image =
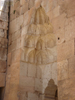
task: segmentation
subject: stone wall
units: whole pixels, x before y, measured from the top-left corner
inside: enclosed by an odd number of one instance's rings
[[[0,99],[2,100],[1,93],[2,92],[2,96],[4,92],[3,91],[4,91],[5,83],[6,70],[6,66],[7,54],[7,37],[8,23],[8,1],[2,0],[0,0]]]
[[[54,82],[55,86],[58,86],[58,100],[74,100],[75,98],[74,94],[75,90],[74,85],[74,58],[75,60],[74,53],[74,24],[75,26],[74,17],[75,14],[74,9],[75,4],[74,6],[75,1],[73,0],[15,0],[12,5],[10,9],[10,25],[9,32],[8,61],[7,75],[6,82],[6,88],[4,100],[23,100],[27,99],[32,100],[44,100],[45,90],[48,86],[49,81],[52,79]]]

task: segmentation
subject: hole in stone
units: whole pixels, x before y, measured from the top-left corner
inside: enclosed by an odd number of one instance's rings
[[[61,29],[61,27],[58,28]]]
[[[30,8],[27,9],[30,10]]]
[[[60,38],[58,36],[58,40],[60,40]]]

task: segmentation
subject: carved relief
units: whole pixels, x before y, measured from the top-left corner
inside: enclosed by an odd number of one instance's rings
[[[25,61],[29,63],[44,64],[46,64],[56,61],[56,55],[54,55],[51,51],[53,48],[54,47],[56,46],[56,41],[54,40],[56,40],[54,35],[53,32],[53,28],[51,24],[49,23],[49,19],[45,13],[44,9],[41,7],[36,10],[34,15],[33,18],[34,19],[32,24],[29,25],[27,33],[27,36],[25,40],[25,49],[26,47],[25,52]]]

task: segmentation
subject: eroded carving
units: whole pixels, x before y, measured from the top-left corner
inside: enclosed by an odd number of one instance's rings
[[[49,23],[49,19],[45,13],[44,9],[41,7],[40,7],[34,12],[33,19],[34,19],[32,24],[29,25],[26,39],[25,40],[25,48],[28,48],[26,49],[25,50],[25,58],[26,56],[25,60],[26,62],[40,64],[46,64],[56,61],[56,55],[54,55],[51,51],[53,48],[54,47],[56,46],[55,35],[53,33],[53,28],[50,22]],[[32,48],[34,49],[31,49]]]

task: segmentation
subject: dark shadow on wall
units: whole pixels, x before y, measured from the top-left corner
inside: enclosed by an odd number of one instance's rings
[[[0,87],[0,100],[3,100],[4,94],[4,90],[5,88],[4,87]]]
[[[51,79],[48,84],[47,88],[45,90],[45,96],[44,100],[58,100],[58,95],[57,91],[58,93],[57,86],[55,84],[53,79]]]

